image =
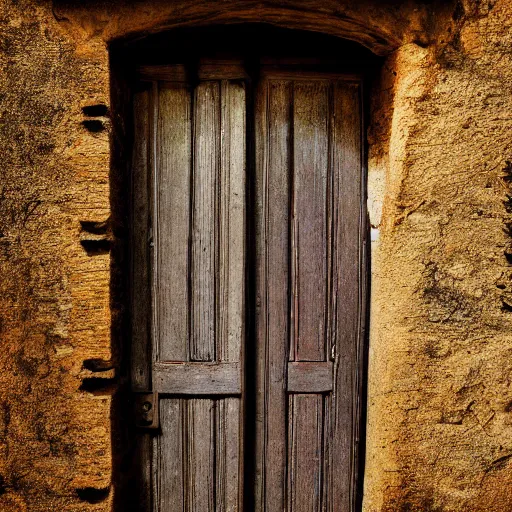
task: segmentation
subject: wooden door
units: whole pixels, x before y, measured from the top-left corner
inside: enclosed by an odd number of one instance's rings
[[[362,182],[361,86],[358,78],[320,74],[308,75],[263,69],[254,89],[244,68],[236,62],[204,63],[191,72],[182,66],[148,67],[141,69],[141,85],[134,96],[134,136],[132,218],[132,388],[149,426],[159,426],[151,431],[141,429],[137,444],[141,470],[140,510],[155,512],[191,511],[348,512],[355,510],[361,404],[364,229]]]
[[[193,86],[183,66],[149,70],[145,89],[134,94],[135,140],[133,176],[133,224],[132,385],[134,392],[158,392],[156,403],[144,402],[147,407],[159,407],[159,432],[142,436],[140,458],[145,469],[142,501],[153,502],[153,511],[241,511],[243,463],[242,444],[243,409],[242,405],[245,296],[245,114],[245,84],[232,68],[199,69],[199,82]]]
[[[270,72],[263,75],[257,95],[257,176],[257,310],[257,402],[255,510],[306,512],[327,511],[346,512],[355,510],[361,393],[363,278],[364,219],[362,205],[362,170],[361,89],[359,81],[336,76]]]

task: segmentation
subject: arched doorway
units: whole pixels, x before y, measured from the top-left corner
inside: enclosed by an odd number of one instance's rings
[[[325,36],[252,25],[176,31],[125,45],[121,51],[133,101],[132,218],[132,318],[131,383],[138,415],[138,504],[141,510],[357,510],[364,408],[364,328],[366,292],[366,267],[365,167],[363,97],[364,72],[372,64],[371,54],[356,45]]]

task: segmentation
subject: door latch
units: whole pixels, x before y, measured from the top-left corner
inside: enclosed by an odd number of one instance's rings
[[[159,398],[158,393],[154,392],[155,393],[135,393],[135,419],[137,427],[147,429],[154,430],[159,428]]]

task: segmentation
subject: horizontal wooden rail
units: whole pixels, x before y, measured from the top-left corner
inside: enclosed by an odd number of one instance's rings
[[[197,67],[196,71],[198,80],[236,80],[247,79],[248,75],[243,66],[242,62],[234,60],[232,61],[211,61],[203,60]],[[191,81],[194,77],[190,76],[190,73],[184,65],[145,65],[138,68],[139,76],[141,80],[153,80],[167,82],[186,83]]]
[[[333,366],[332,362],[290,362],[288,365],[288,380],[287,391],[293,393],[320,393],[333,391]]]
[[[211,363],[207,362],[186,362],[180,363],[158,362],[153,364],[153,391],[162,394],[187,395],[241,395],[241,368],[238,362]]]

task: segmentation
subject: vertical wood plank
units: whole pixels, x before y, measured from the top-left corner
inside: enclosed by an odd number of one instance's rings
[[[191,145],[190,94],[182,84],[168,84],[158,89],[158,113],[155,137],[156,151],[156,169],[154,183],[154,274],[155,304],[156,308],[154,350],[156,360],[187,361],[188,321],[188,257]],[[183,511],[184,459],[183,431],[185,426],[183,408],[185,403],[179,399],[162,399],[159,405],[162,434],[154,439],[155,479],[154,501],[156,510]]]
[[[214,490],[215,486],[215,445],[214,440],[215,430],[215,401],[207,399],[190,399],[186,401],[188,410],[187,421],[187,440],[188,452],[187,457],[188,461],[187,480],[187,504],[186,511],[191,512],[207,512],[215,510]]]
[[[195,93],[194,110],[194,162],[192,228],[192,266],[191,270],[192,316],[192,329],[190,343],[190,359],[194,361],[215,361],[215,290],[217,226],[216,222],[218,205],[217,194],[220,154],[219,150],[220,134],[220,86],[218,82],[206,82],[197,86]]]
[[[294,88],[293,126],[294,130],[294,174],[292,239],[293,304],[293,344],[295,360],[325,361],[325,340],[327,289],[327,210],[328,150],[328,81],[295,81]]]
[[[131,214],[131,327],[131,386],[133,391],[147,391],[151,384],[150,320],[151,316],[151,306],[149,268],[149,181],[148,156],[150,141],[150,89],[135,93],[133,102],[134,139],[131,180],[132,207]],[[140,509],[149,512],[151,505],[152,465],[152,438],[148,435],[141,434],[137,441],[135,459],[138,465],[136,493],[140,500]]]
[[[262,80],[258,85],[254,99],[255,109],[254,115],[255,123],[255,178],[254,182],[255,216],[254,222],[256,242],[254,245],[256,254],[256,289],[255,312],[256,343],[253,351],[256,367],[254,383],[247,382],[247,391],[255,394],[255,411],[248,417],[255,422],[254,457],[252,464],[254,482],[249,495],[248,505],[254,505],[255,510],[265,511],[265,441],[266,424],[265,407],[267,390],[266,379],[267,364],[266,360],[267,342],[267,296],[266,292],[267,272],[267,250],[266,232],[267,216],[266,207],[268,199],[267,184],[268,169],[267,169],[269,152],[268,147],[268,80]]]
[[[185,87],[177,85],[164,88],[160,88],[159,95],[157,146],[157,173],[155,185],[156,205],[156,221],[155,232],[156,254],[157,321],[158,331],[159,360],[187,361],[188,317],[188,258],[191,144],[190,95]]]
[[[133,391],[148,391],[150,384],[150,350],[149,323],[150,317],[149,258],[149,176],[148,163],[149,135],[149,109],[150,99],[148,90],[138,92],[134,96],[134,142],[132,162],[132,223],[131,230],[132,250],[131,271],[132,275],[131,304],[132,335],[131,340],[131,383]]]
[[[321,510],[322,496],[323,454],[323,397],[319,395],[291,395],[290,399],[289,448],[289,462],[290,466],[289,479],[289,495],[288,512],[316,512]],[[341,511],[346,509],[335,509]]]
[[[156,468],[156,477],[158,481],[158,488],[157,511],[174,512],[184,512],[184,479],[183,464],[184,458],[183,429],[184,401],[179,399],[162,399],[160,405],[161,435],[154,439],[158,446],[158,460]]]
[[[257,262],[257,362],[258,366],[256,390],[257,398],[255,510],[284,510],[286,503],[286,394],[285,389],[289,339],[289,264],[289,244],[288,239],[290,196],[289,182],[290,176],[290,142],[291,132],[290,108],[292,96],[292,84],[288,81],[269,80],[263,83],[257,98],[257,124],[256,128],[257,146]]]
[[[334,84],[333,105],[333,123],[332,144],[335,185],[333,193],[334,219],[333,293],[335,306],[335,320],[332,326],[332,337],[336,347],[335,372],[335,389],[333,397],[332,424],[332,472],[330,496],[333,510],[355,510],[355,484],[357,475],[358,425],[359,427],[361,386],[360,377],[361,354],[359,350],[361,331],[360,325],[361,307],[360,291],[362,266],[361,259],[362,235],[362,217],[361,178],[362,174],[361,111],[359,85],[340,82]]]
[[[244,84],[222,80],[221,91],[221,112],[219,202],[218,234],[219,242],[217,293],[217,315],[218,319],[216,336],[218,343],[218,360],[235,362],[240,361],[240,356],[244,319],[245,267],[245,95]]]
[[[338,478],[338,474],[333,474],[331,450],[332,450],[331,443],[332,438],[331,435],[332,430],[331,425],[331,413],[333,405],[332,398],[332,394],[324,396],[323,405],[323,464],[322,469],[323,473],[322,478],[322,506],[321,508],[322,512],[333,512],[332,501],[330,498],[330,490],[332,487],[332,478]],[[349,509],[349,512],[356,512]]]
[[[216,438],[216,510],[230,512],[235,512],[242,510],[243,496],[243,479],[242,424],[242,406],[239,398],[226,398],[217,401]]]
[[[325,81],[298,81],[294,85],[293,121],[294,141],[293,209],[291,258],[292,264],[292,352],[290,358],[300,361],[324,361],[326,356],[326,328],[328,296],[327,270],[328,260],[328,184],[329,174],[328,159],[329,83]],[[324,461],[323,456],[323,396],[311,394],[290,396],[289,425],[289,511],[317,511],[321,510]]]
[[[218,357],[220,361],[238,362],[242,360],[245,309],[244,305],[245,287],[245,144],[246,135],[245,110],[245,88],[243,83],[221,81],[221,134],[220,149],[221,153],[219,199],[219,243],[217,297],[217,330],[216,334]],[[233,512],[241,509],[243,477],[242,434],[242,406],[239,398],[226,398],[217,402],[217,427],[216,432],[217,454],[217,483],[216,500],[217,510]]]
[[[220,145],[220,84],[216,82],[206,82],[198,85],[194,93],[193,149],[194,159],[192,202],[191,292],[191,332],[189,352],[191,361],[212,361],[216,359],[216,275],[218,268],[218,228]],[[201,512],[215,509],[215,461],[216,441],[215,420],[216,410],[214,401],[207,399],[188,399],[187,404],[188,409],[187,422],[188,471],[187,489],[188,497],[187,510]]]

